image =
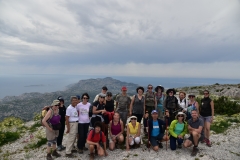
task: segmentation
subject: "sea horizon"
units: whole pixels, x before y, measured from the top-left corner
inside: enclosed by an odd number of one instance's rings
[[[0,75],[0,86],[1,90],[0,95],[0,99],[2,99],[6,96],[18,96],[24,93],[28,93],[35,92],[43,93],[66,90],[67,86],[78,82],[80,80],[95,78],[100,78],[111,77],[118,80],[130,83],[134,83],[146,88],[148,84],[152,84],[154,86],[161,85],[167,88],[177,88],[181,87],[205,85],[209,85],[217,83],[222,84],[240,84],[240,79],[231,79],[209,78],[191,78],[169,77],[142,77],[126,76],[94,75],[75,75],[41,74],[24,74],[14,75]]]

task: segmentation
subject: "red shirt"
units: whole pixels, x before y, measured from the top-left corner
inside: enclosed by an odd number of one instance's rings
[[[95,130],[91,130],[89,134],[88,135],[87,139],[88,141],[92,141],[92,142],[96,143],[100,141],[100,133],[94,133],[94,137],[92,139],[92,135],[94,131]],[[103,132],[102,131],[102,136],[101,140],[102,142],[106,142],[106,138]]]

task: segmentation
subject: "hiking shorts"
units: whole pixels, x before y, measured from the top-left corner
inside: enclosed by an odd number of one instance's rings
[[[58,138],[59,132],[59,130],[55,130],[51,131],[50,130],[46,128],[46,137],[48,141],[54,140],[57,136]]]
[[[207,122],[211,123],[211,120],[212,116],[206,116],[208,117],[203,117],[201,118],[205,121],[203,122]]]
[[[150,142],[153,147],[156,146],[160,145],[159,144],[159,141],[160,143],[163,138],[164,134],[162,133],[161,133],[157,136],[151,136],[150,138]]]
[[[192,133],[188,139],[189,140],[193,143],[195,142],[193,142],[193,138]],[[198,139],[198,142],[203,140],[204,139],[204,135],[200,135],[202,136]]]

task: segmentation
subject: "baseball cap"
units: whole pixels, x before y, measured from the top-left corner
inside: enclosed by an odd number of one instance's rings
[[[154,110],[150,113],[152,114],[157,113],[157,114],[159,113],[155,110]]]
[[[57,99],[57,100],[65,102],[64,101],[64,100],[62,96],[59,96]]]
[[[77,99],[80,100],[80,96],[78,95],[76,95]]]
[[[121,90],[125,90],[126,92],[127,89],[126,85],[125,87],[124,85]]]

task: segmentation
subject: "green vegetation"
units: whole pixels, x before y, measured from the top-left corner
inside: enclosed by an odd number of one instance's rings
[[[12,142],[20,138],[20,133],[16,132],[1,132],[0,130],[0,146],[1,146],[10,142]]]
[[[41,146],[46,144],[47,143],[47,139],[42,137],[36,142],[32,143],[31,143],[25,146],[24,149],[35,149],[41,147]]]

